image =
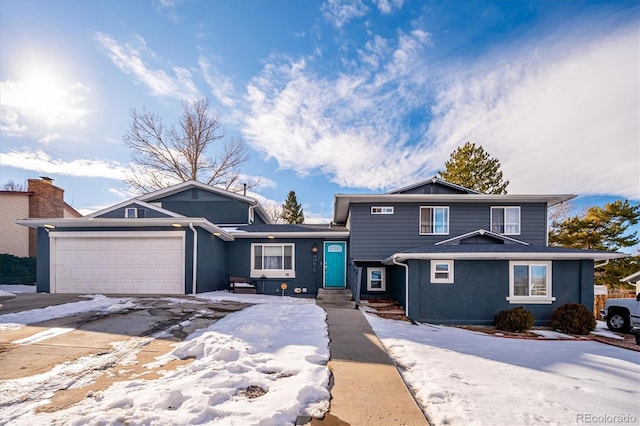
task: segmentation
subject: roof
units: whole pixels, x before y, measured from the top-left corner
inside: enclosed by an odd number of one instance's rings
[[[191,180],[191,181],[182,182],[172,186],[139,196],[136,198],[143,201],[147,201],[177,193],[189,188],[197,188],[220,195],[246,202],[255,207],[259,214],[266,222],[271,223],[271,219],[268,214],[255,198],[251,197],[199,182]]]
[[[477,230],[451,238],[435,243],[435,245],[446,245],[458,244],[463,240],[477,236],[481,236],[488,237],[495,240],[504,242],[508,242],[525,245],[529,245],[529,243],[513,238],[507,236],[482,229]]]
[[[636,272],[629,275],[625,277],[620,279],[621,282],[633,282],[640,281],[640,270]]]
[[[438,184],[445,186],[464,192],[471,194],[479,194],[480,192],[471,189],[455,184],[449,182],[435,176],[434,177],[408,185],[386,192],[389,194],[397,193],[401,193],[424,185],[437,183]]]
[[[82,217],[84,216],[70,205],[68,203],[64,202],[64,207],[69,213],[78,218]]]
[[[27,219],[17,220],[16,223],[33,228],[44,227],[48,229],[61,228],[91,228],[95,227],[104,228],[122,228],[148,226],[149,227],[187,227],[190,225],[199,227],[209,232],[213,235],[225,241],[234,241],[233,236],[226,231],[203,218],[174,217],[160,218],[96,218],[85,217],[81,218],[63,218]]]
[[[349,231],[344,227],[338,227],[327,224],[251,224],[253,225],[240,226],[232,228],[223,228],[236,238],[316,238],[320,237],[341,238],[345,238],[349,237]]]
[[[87,215],[86,218],[96,218],[103,215],[127,206],[133,205],[137,205],[144,208],[148,209],[153,210],[166,215],[170,217],[184,217],[184,216],[151,204],[145,202],[138,199],[130,199],[115,205]]]
[[[429,245],[393,254],[382,262],[391,264],[395,261],[404,261],[410,259],[458,259],[481,260],[605,260],[626,257],[625,253],[607,252],[570,248],[512,244],[472,244],[446,245]]]
[[[468,203],[544,203],[549,207],[568,201],[578,196],[574,194],[484,194],[389,194],[336,194],[334,200],[334,214],[333,219],[334,223],[346,223],[348,217],[350,204],[359,203],[373,203],[386,204],[414,202],[415,203],[434,204],[461,202]]]

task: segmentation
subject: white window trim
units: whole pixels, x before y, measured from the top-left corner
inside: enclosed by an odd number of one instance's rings
[[[450,284],[454,283],[454,260],[430,260],[431,266],[430,283],[443,283]],[[436,265],[443,264],[448,265],[448,274],[449,274],[447,278],[436,278]]]
[[[252,243],[250,250],[251,264],[250,278],[281,278],[285,279],[290,278],[295,278],[295,243]],[[257,246],[263,246],[261,247],[274,246],[280,247],[289,246],[292,248],[292,269],[282,269],[278,270],[272,269],[255,269],[255,263],[254,248]]]
[[[372,206],[370,212],[374,215],[393,215],[394,213],[394,207],[392,206]]]
[[[384,267],[367,267],[367,291],[374,291],[374,292],[378,291],[382,292],[386,291],[386,273]],[[381,271],[381,288],[373,288],[372,286],[371,273],[376,271]]]
[[[552,296],[552,261],[509,261],[509,296],[505,299],[512,304],[550,304],[556,300],[556,297]],[[530,266],[542,265],[547,267],[547,281],[546,279],[547,287],[547,296],[518,296],[514,295],[514,273],[513,275],[514,266],[523,266],[532,267]]]
[[[449,206],[420,206],[419,213],[419,235],[449,235],[450,211]],[[422,209],[446,209],[447,213],[446,232],[432,232],[422,233]]]
[[[138,217],[137,210],[139,209],[135,208],[126,208],[124,217],[127,218],[136,218]],[[134,214],[133,216],[129,216],[129,211],[130,211],[133,210]]]
[[[490,211],[490,228],[489,228],[491,232],[496,232],[493,229],[493,215],[492,213],[494,209],[503,209],[503,216],[505,221],[504,226],[505,232],[501,233],[497,232],[496,233],[503,235],[521,235],[521,206],[491,206]],[[518,213],[518,222],[517,224],[518,228],[518,232],[513,233],[509,232],[506,232],[507,228],[507,224],[506,220],[507,216],[506,211],[508,209],[517,209]]]

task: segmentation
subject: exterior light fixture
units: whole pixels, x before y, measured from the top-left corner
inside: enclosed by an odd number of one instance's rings
[[[275,236],[272,235],[268,235],[267,238],[270,239],[275,239]]]
[[[172,226],[177,228],[181,228],[182,226],[181,224],[177,223],[173,223]]]
[[[219,236],[222,234],[219,232],[215,232],[211,235],[215,236]]]
[[[49,229],[54,229],[55,227],[54,225],[50,224],[44,224],[44,226],[43,224],[44,228]]]
[[[318,245],[315,243],[314,243],[311,250],[313,254],[316,254],[318,251]]]

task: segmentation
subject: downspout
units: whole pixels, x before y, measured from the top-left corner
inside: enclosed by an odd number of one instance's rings
[[[189,227],[192,231],[194,236],[193,239],[193,256],[192,287],[192,295],[196,297],[197,290],[196,292],[197,272],[197,243],[198,239],[197,230],[193,227],[192,223],[189,223]]]
[[[409,310],[409,268],[407,264],[399,262],[396,260],[395,256],[392,256],[392,261],[395,265],[402,266],[405,268],[405,310],[408,318]]]
[[[611,260],[607,259],[602,263],[598,264],[594,264],[594,269],[595,269],[606,266],[610,261]]]

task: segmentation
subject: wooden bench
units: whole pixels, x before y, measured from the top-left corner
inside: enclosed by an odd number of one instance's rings
[[[229,291],[234,293],[243,294],[257,294],[257,283],[254,281],[250,281],[248,277],[236,276],[230,276],[228,281],[229,285]]]

